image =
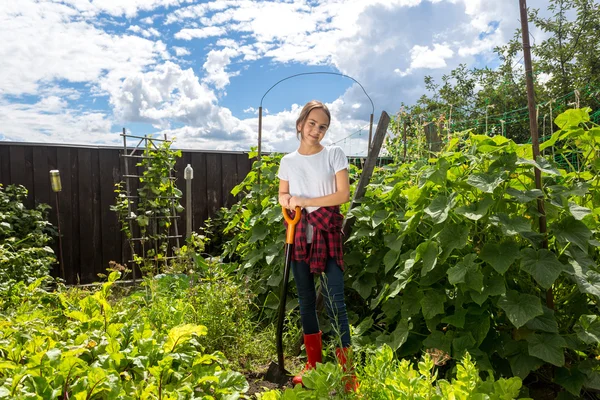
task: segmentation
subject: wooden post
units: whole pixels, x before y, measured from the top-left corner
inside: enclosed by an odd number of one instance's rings
[[[403,120],[403,141],[404,145],[403,158],[403,162],[406,162],[407,150],[407,123],[405,117]]]
[[[536,115],[536,110],[531,54],[531,48],[529,40],[528,20],[526,0],[520,0],[520,11],[525,69],[525,74],[527,90],[528,106],[533,154],[534,160],[537,160],[540,155],[539,144],[538,127]],[[537,198],[540,232],[544,237],[541,248],[548,249],[546,218],[543,195]],[[534,170],[536,188],[542,191],[542,185],[541,172],[537,167]],[[546,301],[548,308],[554,309],[554,302],[552,288],[549,288],[546,294]]]
[[[261,158],[262,136],[262,106],[260,106],[259,109],[258,130],[258,139],[257,160],[260,164]],[[257,181],[260,186],[260,166],[257,172]]]
[[[351,202],[350,209],[354,207],[358,200],[362,199],[366,191],[366,187],[370,181],[382,145],[385,137],[390,120],[389,115],[384,111],[383,111],[379,120],[372,145],[364,166]],[[350,231],[353,221],[346,218],[342,229],[345,237],[347,237]]]
[[[370,117],[369,135],[368,142],[368,147],[367,156],[371,153],[372,141],[372,137],[373,119],[373,114],[371,114]]]

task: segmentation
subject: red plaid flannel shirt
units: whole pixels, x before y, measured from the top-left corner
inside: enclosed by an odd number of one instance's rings
[[[311,272],[320,274],[325,271],[326,262],[328,257],[333,257],[342,270],[344,271],[342,241],[342,233],[343,217],[338,206],[331,206],[327,207],[322,207],[310,213],[303,209],[301,218],[295,229],[293,260],[304,261],[309,264]],[[307,249],[306,225],[307,223],[313,226],[313,234],[312,245],[309,253]],[[290,217],[294,219],[295,211],[290,211]],[[287,227],[287,222],[283,221]]]

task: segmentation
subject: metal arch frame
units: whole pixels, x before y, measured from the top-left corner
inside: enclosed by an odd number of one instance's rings
[[[360,82],[350,76],[344,74],[333,72],[320,72],[311,72],[295,74],[282,79],[277,82],[266,91],[261,98],[259,109],[258,132],[258,146],[257,157],[258,161],[261,161],[262,135],[262,113],[263,101],[267,94],[280,83],[295,77],[307,75],[315,75],[319,74],[324,75],[334,75],[344,77],[350,79],[359,85],[362,90],[371,103],[372,109],[370,116],[368,150],[367,155],[369,154],[372,140],[372,134],[374,110],[374,105],[372,100]],[[260,174],[258,178],[260,180]]]

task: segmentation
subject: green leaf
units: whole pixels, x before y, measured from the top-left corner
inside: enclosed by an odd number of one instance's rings
[[[353,334],[357,336],[361,336],[367,332],[368,332],[371,327],[373,326],[374,321],[371,315],[370,315],[361,321],[359,325],[354,328],[353,333]]]
[[[588,241],[591,237],[592,233],[588,227],[582,222],[577,220],[571,216],[567,216],[558,222],[551,225],[551,228],[557,238],[563,245],[567,245],[568,243],[572,243],[576,245],[585,252],[588,248]]]
[[[587,293],[595,296],[600,298],[600,274],[593,270],[579,264],[579,262],[573,259],[569,259],[569,263],[573,271],[573,277],[576,282],[581,293]]]
[[[451,348],[455,333],[454,331],[449,331],[444,334],[443,332],[439,331],[433,331],[423,342],[423,346],[428,349],[438,349],[443,351],[449,354],[451,353]]]
[[[563,366],[565,361],[563,348],[566,347],[566,342],[559,334],[543,333],[541,334],[534,334],[527,337],[528,349],[529,354],[559,367]]]
[[[464,224],[458,224],[451,222],[447,222],[439,235],[439,239],[443,250],[440,259],[443,262],[451,254],[454,249],[462,249],[466,245],[468,237],[469,231],[468,227]]]
[[[585,383],[587,379],[586,375],[574,367],[569,369],[567,368],[560,368],[556,370],[555,378],[555,382],[565,388],[570,393],[575,396],[579,396],[582,388]]]
[[[580,109],[569,109],[559,115],[555,118],[554,123],[561,129],[565,129],[573,127],[578,127],[582,123],[590,121],[589,110],[592,110],[586,107],[586,108]]]
[[[532,232],[531,221],[523,217],[517,215],[512,217],[504,213],[498,213],[488,218],[492,224],[500,227],[504,235],[512,236],[525,233]]]
[[[429,206],[424,211],[429,215],[430,215],[434,223],[437,224],[444,222],[447,218],[450,210],[454,204],[454,196],[448,197],[441,195],[437,195],[433,200]]]
[[[590,215],[592,211],[588,208],[580,206],[575,203],[571,202],[569,202],[569,210],[571,214],[576,220],[581,221],[585,216]]]
[[[510,187],[506,189],[506,194],[516,198],[519,203],[527,203],[536,199],[543,196],[543,192],[539,189],[535,189],[524,191],[518,190],[514,188]]]
[[[352,286],[360,295],[364,299],[368,299],[374,287],[376,286],[377,282],[373,274],[366,273],[360,276],[353,282]]]
[[[461,358],[467,350],[471,350],[476,346],[476,342],[473,336],[470,332],[464,332],[458,337],[453,340],[452,344],[453,350],[453,355],[452,353],[453,358]]]
[[[252,227],[252,234],[249,240],[249,243],[254,243],[258,241],[263,240],[265,239],[269,232],[269,230],[267,226],[260,224],[258,224]]]
[[[501,174],[496,174],[477,173],[468,176],[467,183],[470,185],[486,193],[493,193],[494,189],[500,185],[504,180]]]
[[[446,296],[444,292],[434,291],[429,291],[421,298],[420,302],[424,318],[429,320],[439,314],[444,314],[444,304],[446,300]]]
[[[192,335],[207,335],[208,332],[206,327],[202,325],[187,324],[174,327],[169,331],[167,340],[162,348],[167,352],[173,352],[178,345],[186,342],[191,339]]]
[[[519,328],[529,321],[538,316],[543,314],[541,303],[539,298],[535,296],[526,294],[521,294],[515,291],[509,291],[498,300],[498,306],[504,311],[511,322],[518,328]]]
[[[487,194],[481,201],[467,205],[456,208],[455,211],[456,213],[465,217],[471,220],[477,221],[483,217],[487,214],[488,210],[493,203],[493,199]]]
[[[402,319],[407,319],[412,316],[418,314],[421,309],[421,302],[422,295],[417,289],[416,285],[410,285],[404,292],[401,297],[402,302],[401,307],[401,315]]]
[[[521,257],[520,266],[522,270],[530,274],[536,281],[541,286],[546,289],[550,288],[554,283],[560,274],[565,268],[563,264],[559,262],[554,253],[546,249],[535,250],[530,248],[526,248],[521,251]]]
[[[588,345],[593,344],[600,344],[600,318],[596,315],[581,315],[577,324],[575,325],[574,330],[576,333],[578,338]]]
[[[404,237],[405,236],[402,236],[400,232],[396,234],[389,234],[384,236],[384,244],[390,249],[395,251],[399,253],[401,250],[402,245]]]
[[[387,274],[392,268],[396,266],[396,263],[400,255],[400,253],[394,250],[389,250],[386,254],[383,260],[385,267],[385,273]]]
[[[531,320],[527,322],[525,326],[529,329],[535,331],[541,331],[551,333],[558,333],[558,324],[555,317],[553,310],[543,306],[543,315],[538,316]]]
[[[406,320],[401,320],[394,331],[390,336],[390,340],[388,343],[394,352],[401,346],[401,345],[405,343],[407,339],[409,334],[410,328],[413,324],[409,324]]]
[[[556,168],[551,165],[549,161],[542,157],[538,157],[536,161],[529,159],[519,158],[516,165],[529,165],[533,166],[537,168],[543,172],[551,175],[560,176],[560,172]]]
[[[512,373],[522,379],[524,379],[528,376],[530,372],[535,370],[544,364],[539,358],[531,356],[527,353],[527,345],[523,342],[523,349],[516,354],[507,358],[510,364]]]
[[[421,276],[424,276],[435,268],[439,251],[437,242],[429,240],[431,241],[424,242],[419,245],[416,250],[417,254],[417,257],[423,260],[423,264],[421,272]]]
[[[456,308],[453,315],[445,317],[442,320],[443,323],[446,323],[462,329],[464,326],[465,322],[465,318],[467,314],[467,310],[461,307],[457,309]]]
[[[447,271],[449,282],[450,284],[455,285],[459,283],[464,283],[467,274],[477,269],[477,265],[474,262],[477,256],[477,255],[473,253],[469,253],[459,262],[454,266],[448,269]]]
[[[505,241],[499,244],[491,242],[487,242],[483,247],[479,255],[479,258],[491,265],[499,274],[503,275],[514,261],[518,259],[520,255],[519,251],[519,247],[514,241]]]

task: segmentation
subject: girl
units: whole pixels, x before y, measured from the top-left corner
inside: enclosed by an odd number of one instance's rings
[[[314,278],[315,274],[319,274],[328,314],[336,332],[340,334],[340,347],[336,349],[336,356],[345,371],[351,369],[347,364],[348,349],[350,345],[350,333],[344,297],[343,260],[341,230],[343,219],[338,206],[349,201],[348,161],[342,149],[336,146],[324,147],[321,142],[331,122],[330,112],[322,102],[312,100],[304,106],[296,123],[297,137],[301,141],[298,149],[282,158],[278,175],[280,180],[279,193],[279,202],[283,207],[293,210],[298,206],[302,208],[302,217],[296,229],[291,267],[298,291],[301,321],[304,335],[304,341],[308,361],[303,371],[292,379],[294,384],[302,384],[302,375],[306,370],[314,368],[317,362],[322,362],[322,342],[316,311],[316,295]],[[355,390],[357,386],[356,377],[351,373],[345,379],[346,390]]]

